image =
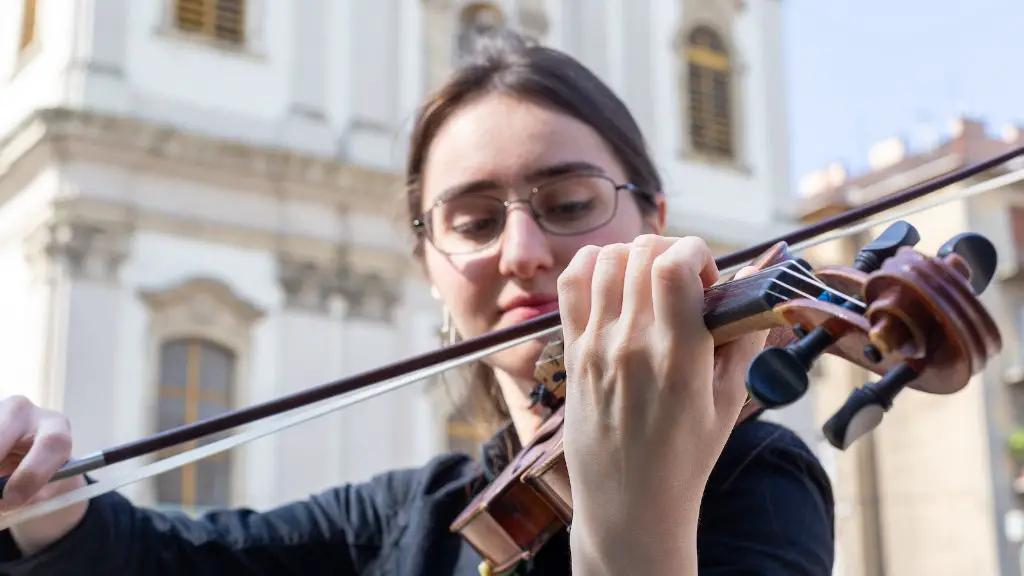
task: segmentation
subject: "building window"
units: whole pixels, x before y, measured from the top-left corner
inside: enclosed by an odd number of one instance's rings
[[[504,17],[498,8],[489,4],[471,4],[462,10],[459,20],[459,30],[457,39],[456,62],[460,61],[472,55],[475,51],[480,40],[488,34],[504,27]]]
[[[732,112],[732,65],[730,56],[720,35],[710,28],[703,26],[694,29],[687,38],[685,49],[685,57],[687,65],[687,78],[689,133],[693,150],[701,154],[732,159],[734,155],[734,146]]]
[[[36,26],[37,20],[37,4],[36,0],[25,0],[23,3],[23,9],[19,47],[19,52],[23,51],[31,45],[35,41],[37,28]]]
[[[199,35],[220,41],[238,45],[245,44],[245,0],[175,0],[174,21],[178,30],[191,34]]]
[[[158,428],[162,431],[216,416],[230,410],[232,406],[231,392],[234,381],[236,359],[234,353],[219,345],[200,339],[177,339],[163,344],[160,351],[158,414]],[[227,507],[230,503],[232,472],[229,452],[224,452],[160,475],[156,479],[156,496],[158,505],[193,510]],[[218,435],[177,447],[161,454],[162,458],[218,440],[225,435]]]

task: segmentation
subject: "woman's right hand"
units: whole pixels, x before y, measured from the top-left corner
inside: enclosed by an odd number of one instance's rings
[[[72,442],[70,422],[63,414],[38,407],[22,395],[0,399],[0,476],[10,478],[0,497],[0,512],[6,512],[48,499],[85,485],[85,477],[77,476],[50,483],[49,479],[71,458]],[[11,534],[23,554],[30,555],[47,547],[71,531],[81,520],[87,508],[88,503],[80,503],[12,527]]]

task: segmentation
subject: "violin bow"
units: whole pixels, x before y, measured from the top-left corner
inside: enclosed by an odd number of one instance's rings
[[[511,326],[374,369],[265,402],[225,413],[221,415],[161,432],[69,461],[49,481],[54,481],[87,473],[243,426],[252,425],[249,429],[208,444],[147,464],[118,477],[98,481],[47,500],[4,514],[0,519],[0,530],[53,512],[222,452],[408,385],[534,339],[561,330],[560,319],[557,311]],[[788,243],[792,254],[941,205],[1006,187],[1024,179],[1024,167],[964,188],[930,202],[923,202],[898,213],[872,220],[867,219],[989,171],[1024,155],[1024,145],[980,162],[959,169],[805,227],[718,258],[716,262],[723,277],[737,270],[780,242]],[[291,414],[286,414],[321,402],[325,404]],[[0,477],[0,494],[9,479]],[[284,417],[261,422],[276,416]]]

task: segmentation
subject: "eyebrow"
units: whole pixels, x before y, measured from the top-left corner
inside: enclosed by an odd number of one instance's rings
[[[530,171],[524,176],[523,181],[529,185],[559,177],[576,174],[595,174],[602,175],[606,172],[600,167],[589,162],[581,161],[572,161],[549,165]],[[480,179],[456,185],[447,189],[436,197],[431,203],[434,204],[446,201],[461,195],[493,190],[505,185],[495,179]]]

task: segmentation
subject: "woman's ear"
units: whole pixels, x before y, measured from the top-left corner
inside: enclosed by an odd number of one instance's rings
[[[649,228],[649,233],[659,234],[660,235],[664,233],[667,223],[667,207],[664,194],[656,194],[653,199],[656,209],[645,216],[645,226]]]

